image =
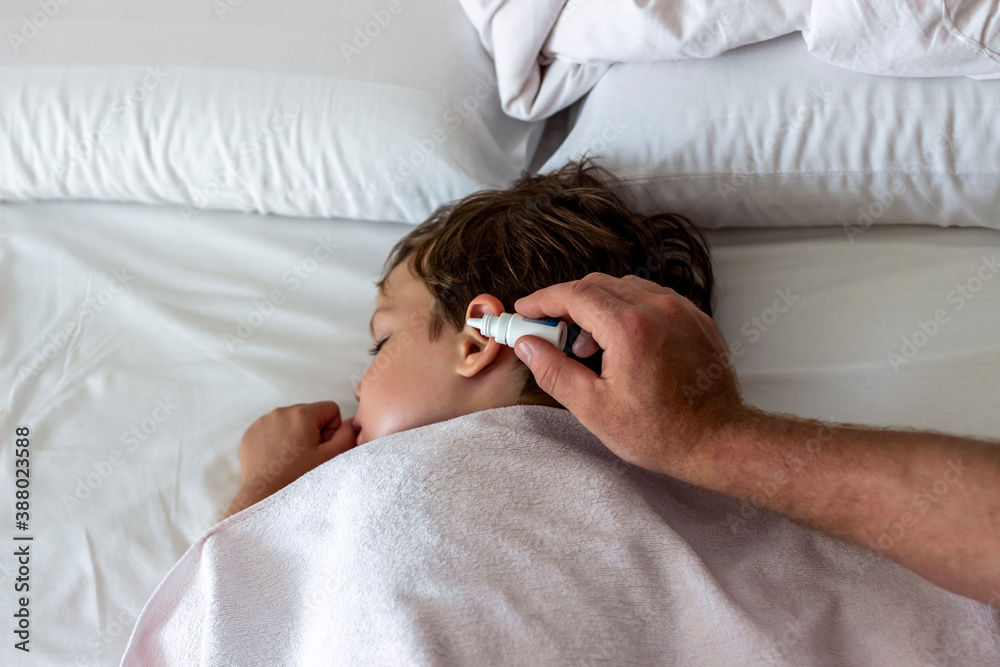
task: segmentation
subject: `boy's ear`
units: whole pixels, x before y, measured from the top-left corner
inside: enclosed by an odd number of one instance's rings
[[[493,363],[497,358],[504,346],[496,342],[496,340],[482,335],[478,328],[466,324],[459,337],[460,359],[456,371],[464,377],[471,378]],[[505,312],[503,305],[497,298],[487,294],[481,294],[471,301],[466,313],[466,319],[481,317],[485,314],[498,315]]]

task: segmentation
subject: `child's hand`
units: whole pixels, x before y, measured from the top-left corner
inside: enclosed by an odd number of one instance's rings
[[[352,420],[343,421],[337,404],[331,400],[307,404],[300,404],[278,408],[258,419],[244,434],[240,447],[240,455],[242,482],[240,490],[226,513],[227,517],[269,496],[311,470],[355,446],[357,437]]]

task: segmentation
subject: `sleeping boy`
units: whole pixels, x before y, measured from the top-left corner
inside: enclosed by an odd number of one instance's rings
[[[513,311],[514,301],[550,285],[580,279],[594,271],[619,277],[633,274],[673,289],[712,316],[713,278],[709,244],[698,228],[682,215],[666,213],[646,216],[633,209],[622,182],[586,157],[547,175],[523,175],[507,189],[482,191],[440,208],[395,244],[382,271],[371,325],[373,361],[354,391],[359,404],[355,417],[344,420],[336,403],[328,401],[279,408],[258,419],[243,436],[240,449],[242,486],[226,513],[227,517],[273,494],[302,475],[343,452],[384,436],[492,408],[531,404],[563,407],[539,388],[529,370],[510,349],[465,323],[468,318]],[[599,374],[601,355],[593,341],[581,336],[572,349],[574,357]]]

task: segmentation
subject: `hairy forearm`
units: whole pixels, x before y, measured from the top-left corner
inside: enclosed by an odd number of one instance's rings
[[[686,481],[766,507],[795,521],[866,547],[898,563],[946,590],[1000,607],[1000,443],[928,432],[902,431],[800,419],[751,409],[746,418],[728,426],[700,450],[704,456],[685,471]]]

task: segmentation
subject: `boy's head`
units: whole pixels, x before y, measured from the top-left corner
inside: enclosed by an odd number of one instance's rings
[[[709,246],[700,231],[683,216],[672,214],[644,215],[633,210],[621,181],[586,158],[544,176],[523,176],[507,189],[481,191],[440,209],[401,239],[391,251],[381,275],[372,326],[374,360],[356,389],[359,406],[355,420],[361,428],[359,444],[389,434],[486,409],[518,404],[562,406],[542,391],[513,351],[465,324],[467,318],[513,311],[513,302],[544,287],[581,278],[594,271],[621,277],[631,273],[673,289],[711,316],[713,278]],[[600,374],[600,353],[581,361]]]

